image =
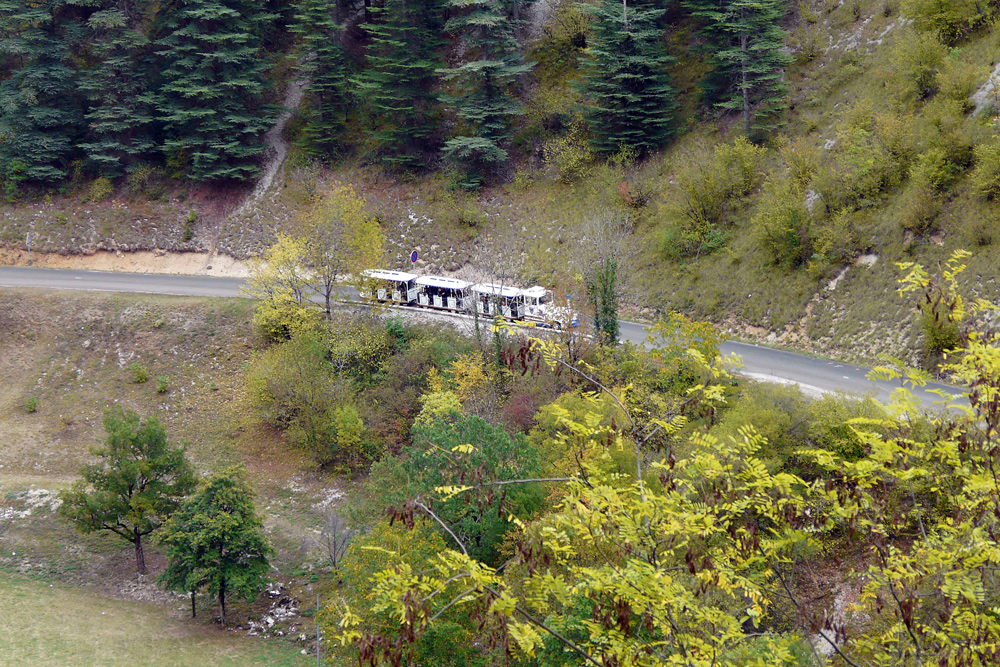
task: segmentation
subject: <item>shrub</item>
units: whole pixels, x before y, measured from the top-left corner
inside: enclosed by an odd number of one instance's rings
[[[987,142],[977,145],[974,150],[974,159],[975,167],[971,175],[971,188],[976,195],[985,200],[996,200],[1000,194],[1000,139],[995,138]]]
[[[572,183],[585,177],[590,171],[594,156],[583,133],[578,127],[574,127],[569,133],[549,140],[544,144],[543,153],[546,163],[555,167],[558,180],[564,183]]]
[[[90,185],[88,196],[89,200],[93,202],[99,202],[105,200],[113,194],[114,188],[111,182],[108,178],[102,176],[94,180]]]
[[[812,241],[811,237],[812,215],[805,204],[805,193],[797,182],[786,176],[773,176],[766,181],[763,194],[751,224],[758,242],[768,254],[773,263],[789,269],[804,264],[812,254]]]
[[[941,204],[935,196],[931,187],[925,182],[917,181],[909,188],[904,196],[901,223],[902,229],[919,234],[925,234],[931,227],[941,210]]]
[[[865,124],[850,123],[838,133],[837,143],[827,164],[819,170],[814,180],[814,186],[828,207],[834,210],[868,208],[879,203],[885,191],[899,184],[909,164],[911,153],[908,137],[909,124],[890,116],[879,116]]]
[[[25,400],[24,404],[24,408],[25,412],[30,413],[36,412],[38,408],[39,402],[36,396],[30,394]]]
[[[903,9],[906,16],[913,18],[914,24],[918,31],[938,36],[948,44],[954,44],[970,31],[988,19],[989,5],[975,0],[904,0]]]
[[[943,63],[938,74],[939,95],[946,99],[955,101],[959,103],[963,114],[971,111],[974,105],[971,101],[972,94],[977,91],[983,81],[987,77],[983,67],[960,61],[952,55],[948,56]]]
[[[183,227],[183,241],[187,242],[192,240],[194,231],[194,226],[197,221],[197,214],[192,208],[186,216]]]
[[[760,166],[765,150],[740,137],[731,143],[719,145],[711,153],[704,147],[696,148],[675,171],[671,198],[667,207],[667,223],[664,239],[664,249],[667,254],[693,255],[715,250],[724,243],[725,235],[719,227],[724,221],[727,208],[741,202],[759,183]]]
[[[130,372],[133,383],[140,384],[147,382],[149,378],[148,372],[144,365],[139,362],[133,362],[130,366]]]
[[[300,334],[313,334],[318,331],[322,318],[321,312],[310,304],[297,303],[292,297],[280,293],[275,298],[260,301],[254,311],[253,322],[259,334],[269,341],[284,341]]]
[[[938,86],[938,75],[948,50],[935,33],[915,33],[911,30],[905,30],[900,32],[887,53],[889,72],[892,78],[887,83],[901,101],[912,102],[926,99],[936,91]]]
[[[161,375],[156,378],[157,382],[156,391],[161,394],[166,393],[169,389],[170,380],[169,376]]]

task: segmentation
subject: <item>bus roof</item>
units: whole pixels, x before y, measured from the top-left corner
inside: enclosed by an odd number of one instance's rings
[[[416,279],[418,275],[404,272],[389,270],[364,270],[364,275],[371,278],[385,280],[390,280],[404,282]]]
[[[520,288],[490,284],[476,284],[471,287],[472,291],[483,294],[491,294],[495,296],[500,296],[506,298],[513,298],[521,295],[522,291]]]
[[[545,295],[549,290],[542,286],[537,285],[526,289],[522,290],[525,296],[536,297],[541,297]]]
[[[435,276],[424,276],[416,278],[415,282],[417,285],[441,288],[457,290],[463,290],[469,287],[469,283],[459,280]]]

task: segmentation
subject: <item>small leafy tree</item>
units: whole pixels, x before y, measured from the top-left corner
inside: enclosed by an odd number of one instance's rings
[[[143,538],[156,530],[177,508],[180,502],[195,486],[195,477],[182,448],[169,447],[165,430],[154,417],[143,421],[134,411],[116,408],[105,411],[104,426],[107,436],[104,447],[92,450],[101,459],[101,463],[86,465],[81,472],[83,479],[61,493],[60,514],[74,523],[81,532],[109,531],[134,545],[137,573],[146,574]]]
[[[254,599],[266,583],[273,551],[264,532],[262,518],[257,514],[252,490],[246,481],[241,467],[230,467],[213,476],[203,488],[183,504],[167,522],[160,541],[167,549],[170,564],[159,579],[168,589],[193,594],[204,587],[209,595],[217,595],[222,625],[227,623],[226,597],[231,591],[249,600]]]
[[[350,276],[357,285],[363,282],[363,272],[383,265],[385,240],[377,219],[366,212],[364,201],[351,186],[337,186],[315,203],[309,213],[300,220],[296,242],[302,245],[302,264],[309,273],[316,290],[324,300],[326,317],[330,319],[337,281]]]
[[[276,243],[259,256],[253,258],[250,263],[248,281],[242,291],[243,295],[260,300],[254,315],[254,323],[262,334],[272,340],[282,340],[290,338],[294,333],[312,330],[318,322],[319,314],[308,301],[309,277],[304,266],[307,248],[304,239],[279,234]]]
[[[600,342],[609,345],[616,345],[619,339],[618,308],[628,282],[628,270],[635,252],[634,245],[631,241],[632,223],[628,216],[605,212],[591,217],[581,229],[581,248],[578,259],[588,302],[594,312],[594,329]]]

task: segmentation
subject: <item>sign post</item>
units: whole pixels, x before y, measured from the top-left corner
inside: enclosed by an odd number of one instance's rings
[[[415,264],[418,258],[418,252],[415,250],[413,250],[410,255],[411,266],[411,270],[415,270]]]

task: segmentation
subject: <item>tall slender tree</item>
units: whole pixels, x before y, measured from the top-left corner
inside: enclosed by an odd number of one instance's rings
[[[747,135],[766,133],[777,125],[786,107],[787,86],[784,81],[784,69],[792,60],[783,50],[786,33],[779,25],[786,12],[783,0],[686,0],[685,4],[701,23],[709,46],[709,58],[715,70],[706,80],[705,90],[708,98],[717,108],[739,112]]]
[[[179,6],[167,20],[168,34],[157,43],[157,52],[162,60],[162,85],[156,98],[157,110],[167,132],[163,148],[169,159],[179,164],[188,178],[216,180],[246,180],[256,177],[259,171],[257,162],[264,148],[260,138],[273,122],[276,110],[264,101],[267,86],[265,77],[266,61],[261,56],[261,40],[274,16],[264,11],[261,0],[179,0]]]
[[[126,12],[116,6],[94,12],[87,21],[95,41],[93,53],[97,61],[95,65],[81,73],[79,88],[87,97],[91,105],[86,117],[88,133],[80,147],[86,154],[88,159],[106,177],[116,177],[138,160],[151,156],[158,149],[153,134],[155,117],[149,94],[150,82],[148,60],[151,54],[149,40],[132,25]],[[136,16],[134,4],[129,7],[131,16]]]
[[[460,123],[459,133],[444,144],[444,155],[465,165],[470,183],[478,183],[487,173],[508,159],[506,147],[511,135],[513,118],[524,113],[523,106],[515,95],[518,79],[532,68],[524,62],[514,33],[516,4],[499,0],[450,0],[449,5],[457,13],[446,24],[447,30],[461,36],[470,58],[461,64],[443,71],[444,78],[454,85],[455,93],[444,97],[445,102],[455,106]]]
[[[72,48],[82,39],[82,30],[65,0],[1,0],[0,5],[0,140],[0,179],[10,184],[20,180],[50,182],[65,178],[70,162],[76,154],[74,144],[78,141],[83,128],[83,110],[80,98],[76,93],[77,75],[72,63]]]
[[[336,0],[300,0],[291,30],[299,35],[301,40],[300,55],[302,74],[308,77],[307,100],[305,107],[306,120],[299,145],[309,153],[321,159],[331,159],[341,151],[343,144],[343,134],[352,104],[349,81],[350,65],[341,43],[344,26],[337,21],[339,4]]]
[[[366,68],[356,80],[359,92],[367,101],[375,124],[372,136],[383,163],[393,166],[414,167],[422,165],[432,152],[440,118],[440,108],[435,93],[438,71],[443,63],[435,52],[442,42],[438,36],[441,9],[437,0],[386,0],[384,7],[372,7],[373,21],[364,26],[371,36]]]
[[[671,135],[671,125],[676,93],[671,84],[666,68],[671,61],[664,46],[662,30],[656,23],[665,10],[621,0],[605,0],[593,10],[595,20],[593,40],[587,51],[590,59],[582,87],[589,100],[586,116],[593,138],[593,146],[600,153],[612,153],[624,146],[642,152],[662,146]]]

